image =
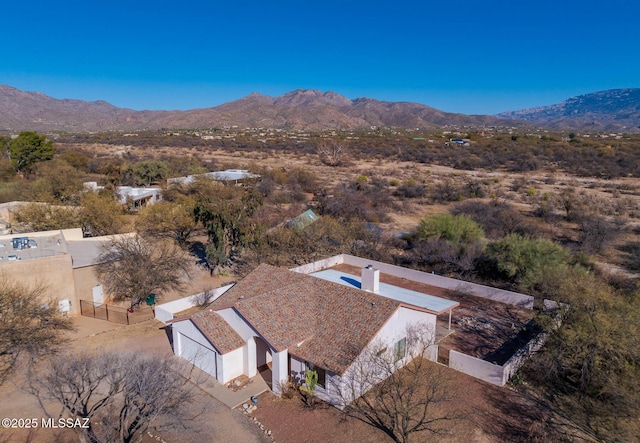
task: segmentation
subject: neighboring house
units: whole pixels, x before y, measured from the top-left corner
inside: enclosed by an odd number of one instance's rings
[[[193,183],[196,179],[205,178],[225,183],[230,183],[237,184],[242,181],[260,178],[260,175],[249,173],[248,170],[232,169],[227,169],[227,170],[187,176],[171,178],[167,180],[167,185],[178,184],[185,185]]]
[[[95,272],[102,245],[114,237],[105,237],[83,238],[82,228],[26,233],[0,236],[0,274],[23,283],[34,285],[41,284],[45,286],[44,297],[58,302],[61,313],[71,316],[80,314],[80,299],[102,303],[105,298]]]
[[[310,275],[262,264],[218,298],[205,310],[186,318],[171,320],[174,352],[216,378],[220,383],[227,383],[241,375],[252,377],[267,367],[271,372],[271,387],[276,394],[281,394],[281,384],[292,378],[302,380],[307,369],[316,369],[320,378],[314,394],[335,406],[344,403],[338,392],[367,346],[376,342],[387,343],[399,353],[405,351],[407,326],[419,324],[431,330],[435,336],[437,315],[449,315],[460,303],[385,284],[379,281],[379,271],[370,267],[364,267],[361,278],[335,270],[326,270]],[[428,358],[437,359],[436,346]]]
[[[147,187],[139,188],[127,186],[117,186],[115,190],[117,202],[122,205],[128,205],[129,209],[134,210],[138,210],[162,200],[162,189],[157,187]],[[96,182],[85,182],[84,185],[85,189],[93,191],[97,191],[104,188],[104,186],[98,186]]]
[[[138,188],[126,186],[118,186],[116,189],[116,196],[120,205],[127,205],[130,210],[139,210],[145,207],[158,202],[162,199],[162,192],[161,188]]]

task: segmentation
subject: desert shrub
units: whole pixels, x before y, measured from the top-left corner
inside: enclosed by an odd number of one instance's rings
[[[640,298],[636,288],[626,293],[615,290],[595,274],[577,266],[562,266],[548,269],[546,277],[539,285],[538,292],[540,296],[564,303],[559,312],[563,321],[562,328],[549,328],[550,336],[546,344],[527,364],[524,371],[527,383],[535,386],[546,408],[562,413],[583,429],[587,430],[597,441],[634,441],[638,433],[637,411],[640,406],[640,368],[637,363],[639,357],[637,344],[640,340]],[[557,325],[555,318],[543,314],[538,323],[552,326]]]
[[[18,201],[23,199],[22,197],[24,193],[24,185],[18,182],[14,182],[0,183],[0,203],[8,202],[13,201]]]
[[[42,201],[49,200],[59,202],[77,204],[84,189],[83,184],[83,174],[68,163],[57,159],[55,159],[38,165],[38,179],[46,188],[47,192],[40,192],[41,196],[34,199]],[[49,194],[51,198],[44,198],[45,194]]]
[[[15,222],[21,226],[20,230],[24,232],[35,231],[43,231],[74,228],[80,227],[81,223],[78,219],[78,207],[56,206],[43,203],[30,203],[16,210],[14,214]]]
[[[394,193],[397,197],[402,198],[418,198],[426,196],[426,188],[424,184],[419,183],[414,180],[410,180],[397,187]]]
[[[474,200],[469,200],[457,204],[451,211],[453,215],[463,214],[472,219],[482,227],[487,238],[494,239],[498,239],[512,233],[527,234],[534,235],[537,230],[520,212],[507,202],[498,200],[493,200],[490,202],[485,202]]]
[[[417,230],[416,235],[417,240],[438,239],[443,239],[454,244],[474,242],[484,237],[483,228],[470,218],[464,215],[442,214],[437,214],[420,220]]]
[[[454,201],[461,201],[462,194],[459,189],[452,180],[446,180],[436,184],[433,189],[431,196],[434,202],[439,203],[444,203]]]
[[[449,274],[457,276],[467,276],[474,272],[476,268],[478,259],[482,256],[483,244],[480,240],[467,243],[452,243],[440,238],[433,238],[413,243],[411,248],[408,252],[408,256],[412,264],[429,271],[436,272],[440,274]]]
[[[330,216],[323,215],[316,222],[302,229],[296,229],[287,225],[270,230],[252,250],[253,257],[245,257],[245,261],[264,262],[278,266],[288,266],[299,265],[340,253],[347,253],[378,260],[389,260],[381,233],[370,225],[358,220],[345,221],[336,219]]]
[[[256,189],[259,193],[265,197],[269,196],[273,193],[276,188],[276,183],[271,177],[262,178],[262,180],[256,185]]]
[[[482,228],[471,219],[464,215],[438,214],[421,220],[417,228],[415,235],[409,238],[410,248],[409,254],[414,262],[432,271],[443,273],[468,274],[474,270],[476,261],[482,254],[484,234]]]
[[[503,276],[527,289],[534,286],[541,281],[546,270],[569,263],[570,254],[561,246],[549,240],[543,239],[537,239],[517,234],[511,234],[503,238],[488,244],[486,250],[487,255],[495,262],[495,267]]]
[[[582,251],[588,254],[602,252],[620,233],[624,225],[623,220],[610,220],[603,216],[593,215],[594,216],[583,217],[579,225],[579,238]]]
[[[384,221],[388,219],[388,213],[391,208],[391,197],[387,189],[386,184],[377,179],[373,179],[368,182],[356,182],[343,184],[335,188],[332,193],[326,191],[317,197],[319,205],[317,210],[322,214],[329,215],[338,219],[351,220],[352,219],[376,223]]]
[[[89,163],[91,157],[83,152],[73,149],[67,149],[59,154],[58,158],[64,161],[71,166],[76,169],[80,171],[87,172]]]
[[[299,167],[295,167],[288,171],[288,184],[297,184],[304,192],[313,193],[317,192],[319,180],[316,174],[309,170]]]
[[[624,266],[628,269],[635,271],[640,271],[640,241],[631,241],[626,243],[619,248],[624,254]]]
[[[211,170],[207,168],[199,157],[190,155],[179,156],[173,155],[166,155],[161,157],[162,162],[166,163],[167,167],[166,177],[178,177],[197,174],[202,174]],[[214,166],[209,164],[206,166]]]

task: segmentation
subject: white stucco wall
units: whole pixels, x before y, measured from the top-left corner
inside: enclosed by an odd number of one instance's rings
[[[449,357],[449,367],[456,370],[498,386],[503,386],[504,373],[504,369],[501,365],[497,365],[487,361],[463,354],[454,350],[450,350]]]
[[[387,343],[395,343],[401,338],[406,336],[407,326],[419,324],[424,325],[425,329],[433,331],[434,336],[429,338],[433,343],[435,340],[436,315],[404,307],[399,307],[377,334],[371,342],[379,341]]]
[[[267,342],[260,338],[256,339],[256,337],[261,337],[239,314],[234,308],[228,308],[216,312],[239,334],[246,344],[243,348],[243,373],[249,377],[254,377],[257,373],[257,368],[269,362],[273,362],[273,357],[276,352]],[[285,371],[285,380],[286,378],[286,369]]]
[[[176,313],[189,309],[195,306],[203,299],[204,293],[200,293],[169,302],[158,305],[155,308],[155,318],[160,321],[166,324],[169,321],[173,319]],[[212,302],[218,298],[234,285],[232,284],[215,289],[212,293],[209,301]]]
[[[205,372],[214,377],[221,383],[226,383],[244,373],[244,365],[246,349],[246,345],[237,349],[221,355],[212,343],[205,337],[191,321],[187,320],[179,321],[172,324],[172,331],[174,351],[175,355],[179,356],[186,359]]]
[[[239,376],[244,374],[244,349],[246,346],[242,347],[222,355],[221,358],[222,361],[221,368],[218,372],[221,376],[217,379],[222,383],[226,383]]]
[[[215,348],[194,325],[189,319],[172,324],[173,347],[175,355],[179,356],[187,360],[205,372],[219,380],[221,379],[223,362],[218,358],[219,354]]]
[[[259,335],[238,313],[235,309],[231,308],[226,308],[215,312],[218,314],[239,334],[241,338],[245,341],[249,340],[249,338]]]
[[[376,345],[380,344],[392,350],[395,343],[406,337],[407,328],[411,325],[422,324],[425,328],[435,331],[436,315],[403,307],[399,307],[370,343]],[[364,363],[361,355],[345,372],[342,376],[326,371],[326,383],[324,388],[317,387],[314,394],[319,398],[334,406],[340,407],[345,400],[353,400],[353,393],[349,392],[346,381],[355,376],[358,367]],[[291,360],[291,375],[299,377],[303,382],[306,368],[305,363],[292,355]],[[437,345],[428,348],[426,357],[431,360],[437,360]],[[402,364],[410,362],[406,359]],[[358,396],[364,393],[360,392]]]
[[[318,260],[318,261],[296,267],[289,270],[304,274],[308,274],[341,264],[344,262],[344,253],[339,255],[333,256],[326,259]]]
[[[288,382],[288,369],[289,357],[288,352],[286,349],[280,352],[273,353],[272,358],[272,389],[275,394],[279,396],[282,391],[282,386]]]
[[[304,382],[304,374],[306,369],[304,361],[290,354],[290,376],[298,382]]]

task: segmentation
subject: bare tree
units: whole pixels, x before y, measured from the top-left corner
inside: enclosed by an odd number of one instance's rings
[[[50,360],[48,365],[39,367],[29,376],[31,392],[38,398],[40,405],[49,418],[53,420],[78,419],[78,425],[74,427],[81,441],[94,443],[103,442],[130,442],[138,440],[150,427],[161,429],[167,427],[186,426],[190,418],[185,411],[193,396],[193,386],[179,372],[188,368],[181,367],[169,357],[113,351],[96,355],[85,353],[58,356]],[[62,411],[53,414],[49,401],[53,401],[62,406]]]
[[[132,308],[145,301],[150,294],[156,291],[163,291],[173,289],[180,290],[183,286],[186,278],[190,277],[191,265],[188,255],[181,249],[171,242],[161,241],[150,243],[137,236],[118,237],[105,244],[100,255],[97,270],[98,277],[103,283],[108,291],[118,300],[129,300]]]
[[[419,324],[407,327],[405,337],[392,344],[379,341],[371,344],[349,370],[339,390],[346,414],[362,421],[383,431],[396,442],[409,442],[411,435],[418,433],[444,434],[446,430],[443,426],[444,422],[459,418],[450,405],[456,396],[451,376],[451,370],[431,362],[427,358],[433,349],[434,331],[423,324]]]
[[[344,142],[333,140],[321,143],[318,147],[318,153],[325,164],[332,166],[339,166],[345,162],[348,155],[347,145]]]
[[[0,273],[0,385],[11,374],[19,357],[25,353],[35,357],[54,352],[64,340],[63,332],[73,329],[69,319],[62,317],[58,311],[58,303],[44,297],[45,287],[41,285],[28,285],[13,281]]]

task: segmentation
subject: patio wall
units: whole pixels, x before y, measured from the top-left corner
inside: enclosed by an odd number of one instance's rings
[[[544,344],[548,338],[549,333],[540,333],[532,339],[515,353],[504,365],[499,365],[452,350],[449,353],[449,367],[474,377],[488,382],[498,386],[504,386],[510,379],[524,364],[531,355],[539,350]]]
[[[454,350],[449,350],[449,367],[458,371],[493,384],[499,386],[504,386],[504,370],[503,366],[497,365],[487,361],[464,354]]]
[[[509,291],[472,283],[402,267],[346,254],[342,254],[290,269],[296,272],[307,274],[315,272],[341,264],[346,264],[361,267],[372,265],[383,273],[438,287],[467,293],[472,295],[529,309],[533,309],[534,297]]]
[[[155,318],[160,321],[166,324],[166,323],[174,318],[174,314],[191,308],[197,305],[204,296],[204,292],[199,293],[173,301],[158,305],[155,308]],[[234,285],[230,284],[219,288],[213,291],[209,302],[216,300],[218,298]]]
[[[529,309],[533,309],[534,297],[509,291],[463,281],[442,276],[405,268],[349,255],[343,253],[341,262],[353,266],[364,267],[370,264],[384,273],[414,281],[442,288],[463,292],[476,296],[493,300]]]

